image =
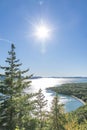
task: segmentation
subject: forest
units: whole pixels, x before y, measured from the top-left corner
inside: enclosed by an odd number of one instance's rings
[[[5,61],[6,62],[6,66],[1,66],[0,64],[0,69],[4,71],[4,76],[6,77],[2,80],[0,80],[0,129],[3,130],[87,130],[87,105],[85,105],[75,111],[69,113],[65,113],[64,110],[63,104],[59,104],[59,100],[58,93],[62,93],[68,95],[73,95],[81,99],[86,103],[87,101],[87,85],[86,83],[80,84],[64,84],[64,85],[60,87],[55,87],[51,90],[56,92],[56,94],[53,99],[51,106],[50,111],[47,111],[46,107],[47,103],[47,100],[45,100],[45,97],[41,89],[36,93],[30,93],[32,92],[26,93],[24,90],[30,87],[31,83],[31,79],[33,75],[31,73],[28,77],[27,73],[30,69],[22,70],[21,69],[22,63],[20,63],[20,60],[16,58],[15,45],[13,44],[11,45],[11,49],[12,50],[8,51],[8,56]],[[0,74],[0,77],[2,77],[2,74]]]
[[[52,87],[48,89],[51,89],[53,91],[63,94],[76,96],[77,98],[81,99],[85,102],[87,102],[87,83],[67,83],[69,84],[64,84],[59,87],[55,86],[57,87]]]

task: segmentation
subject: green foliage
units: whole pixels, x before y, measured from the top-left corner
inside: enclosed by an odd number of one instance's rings
[[[65,129],[68,130],[86,130],[87,128],[87,120],[85,120],[81,123],[79,125],[78,120],[77,114],[76,116],[74,113],[74,115],[71,113],[67,113],[66,116],[67,123],[65,125]]]
[[[46,126],[46,121],[48,112],[46,110],[47,100],[45,100],[45,98],[44,94],[43,94],[41,89],[40,89],[36,97],[36,105],[35,114],[38,120],[37,124],[38,122],[38,130],[43,130],[43,127]]]
[[[70,113],[64,113],[63,109],[63,105],[59,103],[59,99],[57,93],[52,102],[52,104],[51,111],[49,112],[45,109],[47,104],[47,100],[45,100],[45,96],[43,94],[41,88],[39,91],[36,97],[36,99],[35,101],[33,97],[37,94],[28,93],[25,92],[25,88],[27,91],[27,87],[29,89],[31,81],[30,82],[30,77],[31,79],[32,75],[28,76],[24,76],[29,70],[22,71],[20,68],[22,64],[19,63],[19,60],[16,59],[15,47],[13,43],[11,46],[11,51],[8,52],[9,56],[6,60],[7,66],[4,67],[0,66],[0,68],[4,70],[4,72],[5,78],[1,81],[0,82],[0,129],[5,130],[87,130],[87,105],[85,105],[82,107],[81,107],[75,111]],[[65,84],[60,87],[50,88],[52,90],[56,92],[64,94],[73,95],[79,98],[80,98],[86,102],[87,100],[87,83],[74,83],[72,84]]]
[[[52,105],[50,115],[50,124],[51,130],[65,130],[64,125],[63,125],[65,121],[64,110],[63,109],[63,105],[59,103],[59,98],[57,93],[52,102]]]
[[[87,102],[87,83],[67,83],[69,84],[64,84],[59,87],[48,88],[59,93],[69,95],[73,95],[81,99],[85,102]]]
[[[74,114],[72,118],[72,114],[70,113],[68,114],[66,114],[66,119],[67,121],[65,125],[65,129],[68,130],[78,130],[78,125],[79,127],[77,118]]]
[[[15,47],[13,43],[11,46],[11,51],[8,52],[9,56],[10,57],[6,59],[7,66],[5,67],[0,67],[0,68],[4,70],[5,74],[5,78],[0,84],[0,94],[1,92],[0,99],[0,126],[2,126],[4,130],[5,127],[6,129],[7,130],[14,130],[18,125],[19,129],[22,129],[25,123],[24,119],[25,120],[28,121],[31,116],[31,111],[30,111],[33,107],[32,105],[32,101],[28,99],[31,99],[33,95],[31,94],[26,94],[23,90],[30,86],[30,82],[29,79],[30,79],[32,75],[28,76],[24,76],[26,72],[30,71],[29,70],[21,71],[20,68],[22,64],[19,63],[19,60],[16,59]]]
[[[85,105],[79,108],[75,111],[74,111],[69,114],[68,115],[67,122],[65,126],[66,130],[72,130],[70,129],[75,130],[86,130],[87,128],[87,105]],[[69,84],[64,84],[59,87],[47,88],[49,89],[56,92],[61,93],[59,94],[73,95],[81,99],[86,102],[87,102],[87,83],[67,83]]]
[[[84,122],[84,120],[87,120],[87,105],[85,105],[79,108],[75,111],[72,112],[72,115],[76,115],[76,116],[78,120],[79,125],[80,124]]]

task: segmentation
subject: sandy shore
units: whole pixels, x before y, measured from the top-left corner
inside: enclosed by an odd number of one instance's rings
[[[72,95],[72,97],[78,100],[85,105],[87,104],[83,101],[83,100],[78,98],[78,97]]]

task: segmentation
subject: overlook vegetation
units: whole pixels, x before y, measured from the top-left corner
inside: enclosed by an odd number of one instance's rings
[[[47,104],[47,101],[44,96],[41,89],[40,89],[38,93],[30,93],[32,92],[26,93],[24,90],[30,87],[32,75],[26,76],[25,76],[29,69],[23,70],[21,70],[22,63],[21,65],[20,60],[16,59],[15,47],[13,43],[11,46],[11,51],[8,52],[9,56],[6,60],[7,66],[3,67],[4,66],[0,66],[0,69],[3,69],[4,71],[5,78],[4,79],[0,81],[0,129],[3,130],[87,130],[87,105],[84,106],[73,112],[69,113],[64,113],[63,106],[62,104],[59,104],[59,100],[58,93],[62,93],[72,95],[74,95],[82,99],[86,102],[87,100],[87,96],[86,98],[87,92],[86,94],[87,88],[87,84],[73,84],[65,85],[59,88],[52,88],[52,90],[56,92],[56,94],[53,99],[50,112],[45,109]],[[83,85],[83,89],[82,87]],[[65,92],[64,90],[65,88]]]
[[[56,86],[57,87],[47,88],[57,93],[68,95],[72,96],[72,95],[82,100],[82,102],[83,100],[85,105],[70,113],[68,113],[68,117],[70,118],[71,116],[71,119],[70,120],[76,119],[80,127],[80,125],[82,125],[81,128],[82,130],[86,130],[87,128],[87,83],[67,83],[69,84],[64,84],[59,87],[58,85],[58,87]],[[69,121],[71,122],[73,121]],[[78,130],[77,128],[76,130]],[[72,124],[71,125],[72,127]]]

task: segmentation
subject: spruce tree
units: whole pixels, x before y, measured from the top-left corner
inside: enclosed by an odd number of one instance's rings
[[[28,100],[32,98],[33,94],[24,93],[26,92],[24,90],[29,87],[31,82],[30,79],[32,76],[33,75],[27,76],[25,76],[26,72],[30,71],[29,70],[29,69],[22,71],[20,67],[21,67],[22,64],[18,62],[21,61],[16,59],[15,47],[13,43],[11,46],[11,51],[8,52],[9,56],[6,60],[7,66],[3,67],[1,66],[0,68],[4,70],[5,79],[0,83],[0,94],[1,92],[0,99],[0,125],[3,129],[5,128],[7,130],[15,130],[16,126],[17,127],[21,130],[25,126],[26,122],[30,125],[29,122],[29,120],[31,116],[31,111],[33,108],[33,104],[31,100]]]
[[[45,98],[44,93],[43,95],[41,88],[37,94],[36,99],[36,106],[35,113],[38,120],[38,130],[42,130],[43,128],[46,124],[45,125],[45,121],[47,117],[47,115],[48,113],[46,109],[47,101],[46,99],[45,101]]]
[[[65,118],[64,115],[63,104],[60,104],[59,102],[59,98],[57,92],[56,95],[53,99],[52,104],[50,115],[50,124],[51,130],[65,130],[64,127]]]

